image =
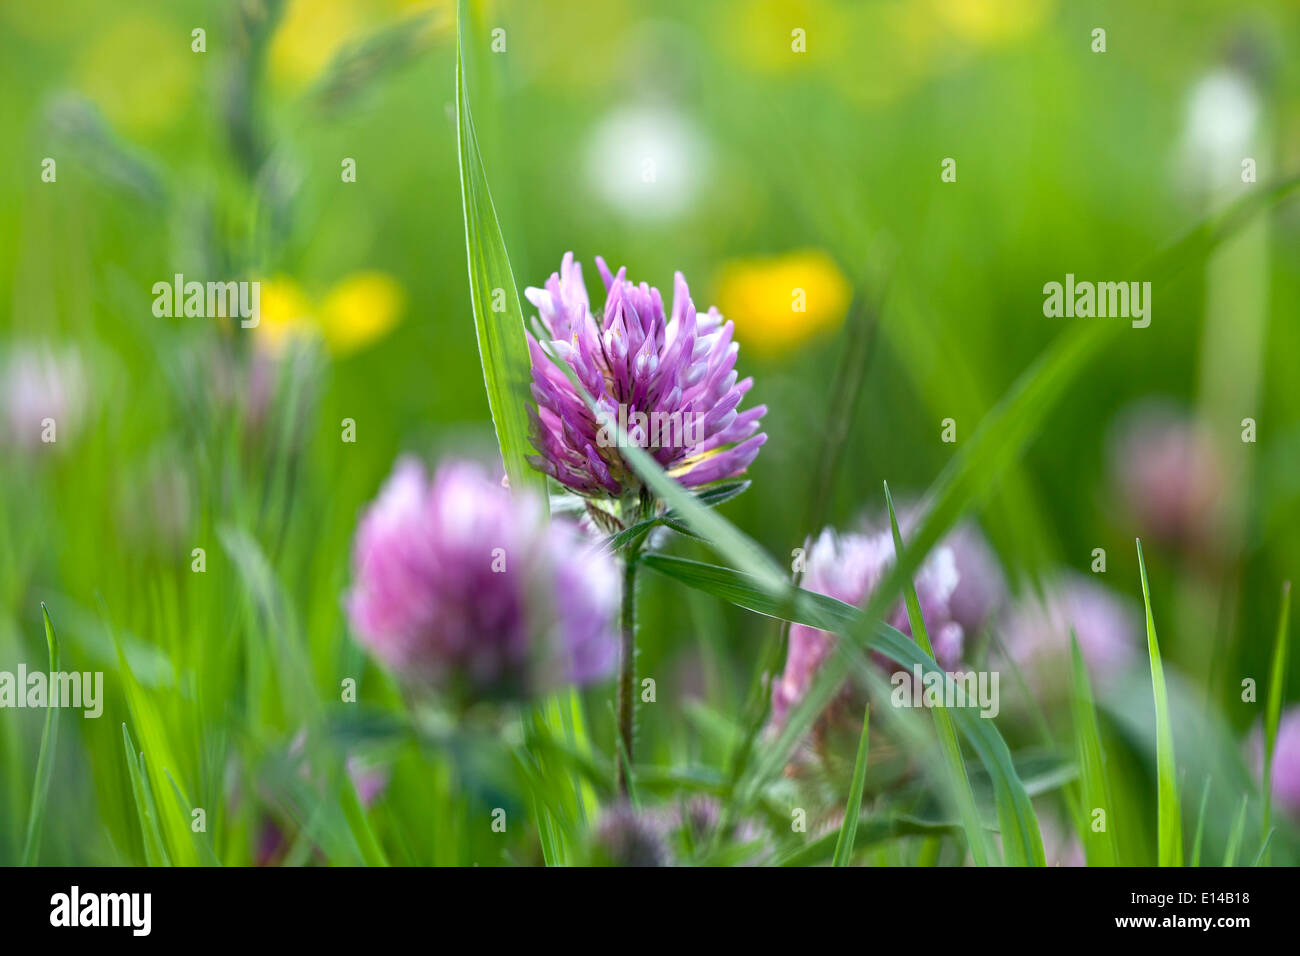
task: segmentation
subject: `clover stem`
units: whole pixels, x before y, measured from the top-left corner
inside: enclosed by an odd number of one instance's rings
[[[629,788],[630,765],[633,759],[635,724],[635,659],[636,655],[635,586],[640,554],[640,541],[629,546],[624,556],[621,626],[621,644],[617,700],[618,730],[621,744],[617,756],[617,787],[619,795],[627,797]]]

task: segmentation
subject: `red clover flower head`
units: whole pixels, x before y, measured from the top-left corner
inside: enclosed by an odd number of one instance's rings
[[[569,252],[543,289],[527,288],[526,295],[539,312],[540,330],[556,358],[567,361],[601,413],[599,418],[534,336],[528,334],[536,409],[531,409],[534,444],[539,453],[529,459],[535,467],[578,494],[592,498],[622,498],[640,493],[641,483],[619,452],[619,424],[631,443],[642,447],[683,486],[694,487],[743,474],[767,438],[757,431],[766,406],[738,409],[753,379],[738,380],[733,325],[714,309],[698,314],[683,276],[676,273],[670,314],[658,289],[627,280],[625,268],[612,275],[601,257],[595,258],[607,292],[601,316],[593,314],[580,266]]]

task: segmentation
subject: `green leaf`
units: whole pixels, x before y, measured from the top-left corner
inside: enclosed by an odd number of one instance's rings
[[[976,866],[988,866],[988,850],[985,844],[985,836],[951,717],[944,705],[940,704],[932,709],[941,748],[945,757],[950,784],[965,828],[973,860]],[[908,618],[915,641],[928,658],[934,656],[913,580],[909,577],[904,580],[903,591]],[[884,490],[897,560],[901,561],[904,554],[903,543],[888,485],[884,483]],[[1016,865],[1028,865],[1029,860],[1018,859],[1009,861]]]
[[[823,663],[823,668],[839,658],[845,674],[852,660],[862,667],[870,666],[863,655],[854,656],[852,651],[878,651],[909,670],[919,665],[924,673],[943,673],[936,663],[905,635],[864,611],[824,595],[797,588],[792,596],[771,597],[753,578],[735,570],[663,555],[647,554],[640,560],[650,569],[748,610],[841,635],[847,639],[837,643],[837,653]],[[1004,849],[1009,859],[1024,858],[1039,867],[1045,863],[1037,819],[1024,786],[1017,773],[1006,744],[991,720],[981,717],[978,710],[969,706],[951,709],[956,726],[968,740],[988,772],[994,792]],[[784,743],[787,735],[784,730],[779,741],[766,748],[742,791],[742,800],[753,800],[764,781],[773,778],[785,766],[790,750]],[[830,688],[831,695],[838,691],[838,683]]]
[[[867,766],[869,745],[870,703],[864,707],[862,730],[860,736],[849,797],[846,806],[844,818],[835,847],[832,865],[836,867],[844,867],[850,864],[856,845],[856,835],[859,819]]]
[[[512,489],[533,488],[546,498],[545,477],[528,465],[526,458],[530,451],[528,408],[531,401],[531,369],[520,302],[498,218],[492,200],[472,118],[465,83],[464,40],[464,3],[458,11],[456,79],[458,149],[471,302],[487,395],[506,473]]]
[[[1114,832],[1115,815],[1107,779],[1094,701],[1086,668],[1075,633],[1071,627],[1071,657],[1072,703],[1077,760],[1079,765],[1082,803],[1081,809],[1080,830],[1084,838],[1084,847],[1089,866],[1117,866],[1119,861],[1118,842]],[[1105,829],[1100,833],[1094,832],[1089,825],[1091,814],[1099,808],[1104,812]]]
[[[1160,866],[1183,866],[1182,832],[1176,774],[1176,765],[1167,691],[1151,606],[1147,573],[1139,539],[1137,547],[1145,611],[1156,720],[1158,796],[1158,861]]]
[[[46,714],[37,764],[22,860],[24,866],[35,866],[39,853],[43,822],[48,803],[48,797],[57,742],[60,707],[50,700]],[[59,645],[46,606],[43,601],[41,605],[48,650],[50,674],[58,673],[60,660]]]
[[[1287,675],[1288,641],[1288,631],[1290,604],[1290,581],[1283,583],[1280,615],[1275,640],[1265,721],[1265,753],[1262,783],[1263,793],[1263,814],[1262,829],[1266,834],[1270,829],[1271,796],[1272,784],[1272,764]]]

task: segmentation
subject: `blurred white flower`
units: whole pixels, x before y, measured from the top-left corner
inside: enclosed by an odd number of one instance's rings
[[[705,138],[694,122],[681,112],[665,105],[635,105],[620,108],[608,115],[594,130],[588,144],[586,162],[587,178],[598,198],[621,214],[636,220],[666,220],[677,216],[695,201],[711,165],[711,151]]]
[[[1249,79],[1238,71],[1225,66],[1204,75],[1190,91],[1184,141],[1184,161],[1197,182],[1219,186],[1240,181],[1242,159],[1252,156],[1252,149],[1256,145],[1260,114],[1259,99]]]

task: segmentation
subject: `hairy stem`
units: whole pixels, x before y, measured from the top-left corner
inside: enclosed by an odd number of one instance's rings
[[[635,720],[635,585],[640,553],[640,545],[634,545],[626,551],[624,560],[621,622],[621,647],[617,699],[618,732],[621,743],[617,756],[617,788],[620,796],[627,796],[630,765],[633,759]]]

